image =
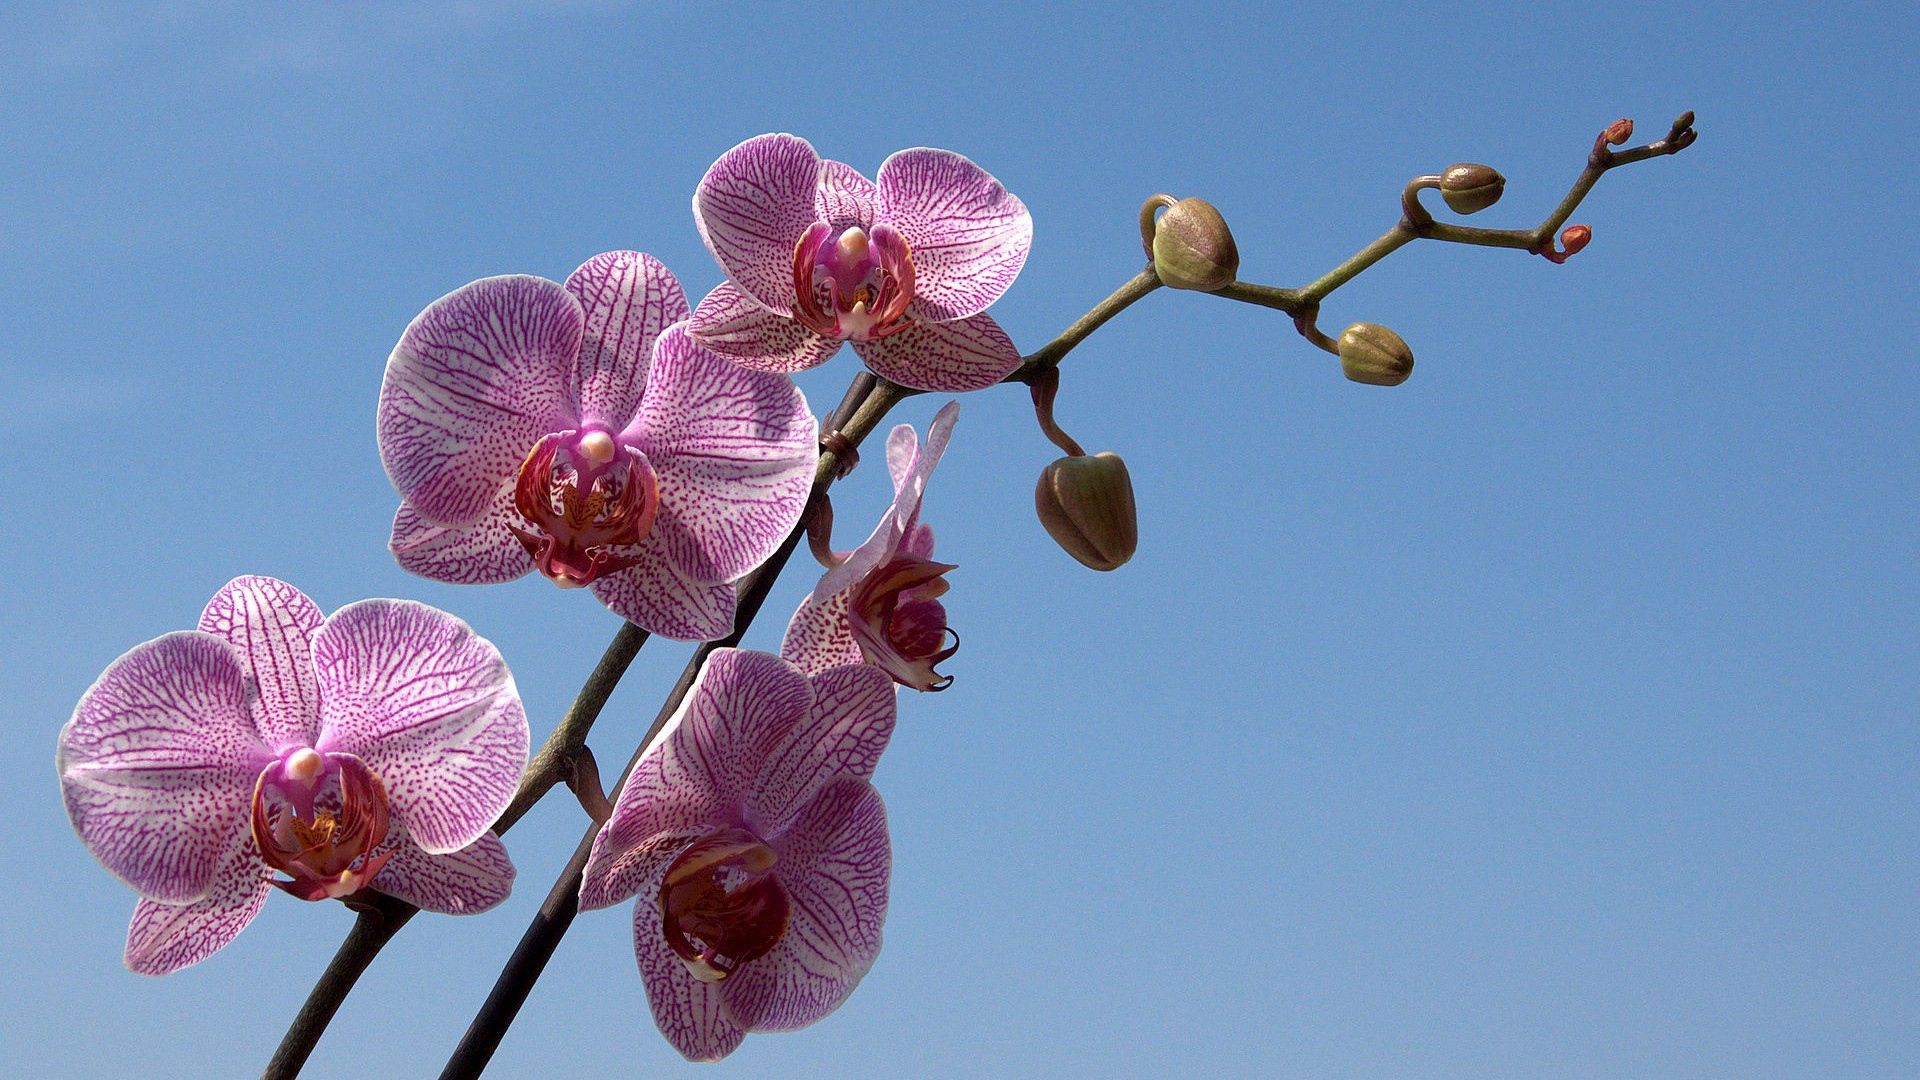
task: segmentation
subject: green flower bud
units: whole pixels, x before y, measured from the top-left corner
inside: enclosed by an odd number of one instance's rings
[[[1168,209],[1154,222],[1150,250],[1155,270],[1162,282],[1170,287],[1203,291],[1215,291],[1235,282],[1240,259],[1236,244],[1224,219],[1215,207],[1200,198],[1190,198],[1173,201],[1169,196],[1157,196],[1148,203],[1148,215],[1157,205],[1166,205]]]
[[[1062,457],[1048,465],[1040,476],[1035,493],[1036,510],[1043,526],[1063,550],[1087,567],[1109,572],[1128,562],[1137,547],[1137,518],[1130,476],[1122,459],[1109,451],[1095,455]]]
[[[1389,386],[1401,384],[1410,376],[1414,361],[1410,348],[1400,336],[1389,328],[1376,324],[1359,322],[1347,327],[1338,340],[1338,351],[1346,377],[1352,381],[1369,384]]]
[[[1444,200],[1451,209],[1460,214],[1472,214],[1491,206],[1499,200],[1504,190],[1504,177],[1491,167],[1482,164],[1462,163],[1451,166],[1442,174],[1440,188]]]

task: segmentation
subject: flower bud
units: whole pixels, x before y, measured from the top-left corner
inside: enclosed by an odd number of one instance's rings
[[[1410,348],[1400,336],[1389,328],[1376,324],[1360,322],[1347,327],[1338,340],[1338,351],[1346,378],[1356,382],[1386,386],[1399,385],[1410,376],[1414,361]]]
[[[1163,283],[1174,288],[1208,291],[1218,290],[1234,282],[1239,264],[1237,246],[1223,217],[1213,205],[1197,197],[1174,201],[1154,225],[1151,249],[1154,269]]]
[[[1043,526],[1064,551],[1087,567],[1109,572],[1128,562],[1137,547],[1137,518],[1130,476],[1122,459],[1109,451],[1098,454],[1063,457],[1048,465],[1040,476],[1035,493],[1036,510]]]
[[[1491,206],[1499,200],[1504,190],[1504,177],[1497,170],[1482,164],[1462,163],[1451,166],[1442,174],[1440,188],[1444,200],[1451,209],[1460,214],[1472,214]]]

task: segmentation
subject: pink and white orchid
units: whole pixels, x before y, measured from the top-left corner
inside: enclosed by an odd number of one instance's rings
[[[799,391],[784,377],[745,370],[695,343],[685,332],[686,301],[677,280],[657,260],[637,252],[611,252],[591,258],[562,284],[526,275],[474,281],[433,303],[409,326],[389,360],[377,413],[381,459],[403,499],[389,544],[402,566],[424,576],[457,583],[507,582],[536,568],[560,586],[588,586],[614,612],[655,633],[685,640],[712,640],[732,631],[736,600],[733,581],[769,557],[800,518],[817,464],[817,425]]]
[[[872,371],[901,385],[936,392],[968,391],[998,382],[1020,365],[1020,352],[987,310],[1014,282],[1031,248],[1032,221],[1023,203],[965,156],[930,147],[902,150],[884,160],[873,182],[846,164],[821,158],[807,141],[788,134],[767,134],[745,141],[719,158],[703,177],[694,196],[694,213],[701,235],[729,279],[704,298],[693,316],[692,333],[699,341],[757,371],[793,372],[819,365],[848,341]]]
[[[515,872],[502,844],[488,829],[512,798],[528,749],[528,726],[512,677],[496,649],[457,618],[417,602],[376,599],[352,604],[326,617],[300,590],[269,577],[241,577],[220,589],[203,612],[197,630],[168,633],[117,658],[84,695],[60,736],[57,763],[71,824],[96,858],[141,895],[129,929],[124,960],[136,973],[164,974],[200,961],[225,945],[254,918],[272,885],[307,900],[347,896],[369,886],[428,910],[472,914],[506,898]]]
[[[956,566],[933,561],[933,530],[918,520],[926,485],[945,448],[958,413],[958,402],[950,402],[933,417],[924,449],[911,426],[902,423],[892,430],[886,447],[896,497],[870,537],[835,568],[828,570],[791,618],[782,645],[782,656],[812,674],[840,664],[869,663],[887,672],[897,683],[923,691],[944,689],[952,679],[933,670],[958,650],[957,635],[950,630],[940,598],[949,588],[943,576]]]
[[[686,702],[630,777],[593,846],[579,895],[582,909],[603,908],[638,894],[634,915],[635,952],[655,1020],[671,1044],[690,1060],[717,1060],[735,1050],[749,1031],[790,1031],[818,1021],[846,999],[877,957],[886,908],[891,857],[883,803],[869,781],[896,722],[893,686],[879,670],[864,666],[839,667],[811,676],[769,653],[725,649],[713,651]]]

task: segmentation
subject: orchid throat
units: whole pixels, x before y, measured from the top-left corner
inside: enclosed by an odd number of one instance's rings
[[[823,220],[808,227],[795,246],[793,268],[796,298],[794,317],[810,329],[829,338],[863,341],[885,338],[912,325],[906,311],[914,296],[914,264],[908,244],[898,231],[884,224],[874,226],[871,233],[856,224],[838,230]]]
[[[520,468],[515,486],[515,508],[529,527],[510,526],[542,573],[561,587],[584,587],[600,577],[637,564],[641,557],[614,549],[638,543],[648,535],[658,509],[658,483],[645,455],[602,428],[583,429],[546,435],[535,444]]]

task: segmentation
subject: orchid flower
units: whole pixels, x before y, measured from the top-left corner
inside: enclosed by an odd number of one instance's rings
[[[433,303],[409,326],[389,360],[378,408],[381,459],[403,499],[389,544],[403,568],[434,579],[459,583],[502,582],[536,569],[563,587],[588,586],[611,610],[652,632],[684,640],[715,640],[733,629],[736,596],[733,581],[769,557],[800,518],[817,464],[817,426],[800,392],[785,377],[747,371],[695,343],[684,330],[687,305],[680,286],[661,263],[636,252],[611,252],[591,258],[562,284],[526,275],[474,281]]]
[[[749,1031],[790,1031],[820,1020],[848,996],[879,954],[891,860],[883,803],[869,781],[896,721],[892,683],[871,666],[842,666],[811,676],[769,653],[724,649],[713,651],[685,702],[621,790],[612,815],[594,841],[579,895],[582,909],[603,908],[638,894],[633,926],[636,956],[656,1023],[673,1046],[691,1060],[717,1060],[735,1050]]]
[[[139,893],[124,956],[132,971],[158,975],[198,962],[224,946],[256,916],[272,884],[304,900],[351,896],[368,886],[427,910],[473,914],[507,897],[515,870],[490,826],[509,803],[528,754],[528,728],[513,679],[495,647],[445,612],[406,600],[365,600],[326,616],[294,586],[266,577],[238,577],[208,603],[196,630],[171,633],[137,646],[112,663],[82,698],[60,736],[57,764],[71,823],[94,857]]]
[[[948,590],[944,575],[956,566],[932,561],[933,531],[918,519],[926,483],[944,451],[957,415],[959,402],[951,402],[935,414],[923,449],[911,425],[896,425],[888,439],[887,456],[896,496],[871,536],[835,568],[828,570],[791,618],[782,645],[782,656],[812,674],[840,664],[869,663],[885,671],[899,684],[923,691],[944,689],[952,680],[933,669],[958,650],[957,634],[949,646],[945,608],[937,599]]]
[[[903,386],[938,392],[972,391],[1000,381],[1021,364],[1019,351],[986,309],[1012,285],[1031,247],[1032,221],[1022,202],[966,157],[930,147],[901,150],[884,160],[873,182],[845,164],[821,158],[807,141],[788,134],[767,134],[745,141],[719,158],[703,177],[694,196],[694,213],[701,235],[729,279],[704,298],[693,316],[692,333],[699,341],[757,371],[794,372],[824,363],[847,340],[872,371]]]

